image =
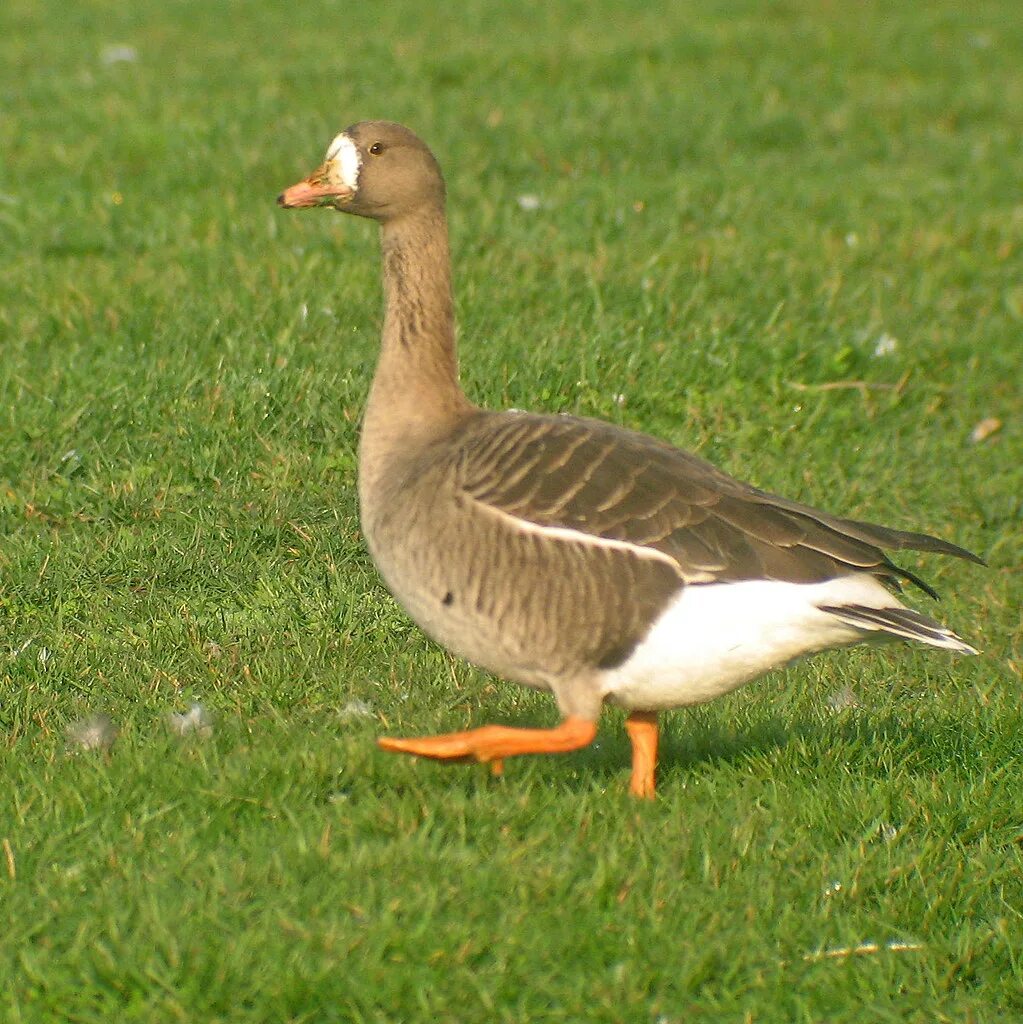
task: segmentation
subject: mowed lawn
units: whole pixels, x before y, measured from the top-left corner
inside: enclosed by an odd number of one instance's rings
[[[0,1016],[11,1022],[367,1022],[1009,1022],[1023,1020],[1023,147],[1023,11],[1017,3],[620,2],[390,4],[6,0],[0,19]],[[988,568],[912,553],[900,560],[941,591],[941,605],[911,596],[983,651],[976,659],[896,645],[829,654],[774,674],[708,707],[667,715],[658,800],[647,806],[626,797],[628,752],[620,712],[608,711],[597,744],[575,755],[509,761],[504,778],[383,755],[374,737],[498,723],[553,725],[554,702],[474,670],[426,640],[383,590],[360,539],[355,496],[357,426],[375,358],[380,303],[375,227],[324,212],[279,212],[275,195],[316,165],[334,132],[365,116],[406,121],[433,146],[448,174],[464,384],[479,403],[595,415],[663,436],[766,488],[847,515],[934,532],[982,554]],[[80,750],[68,727],[104,713],[120,732],[108,750]],[[167,719],[199,701],[213,718],[212,735],[176,736]]]

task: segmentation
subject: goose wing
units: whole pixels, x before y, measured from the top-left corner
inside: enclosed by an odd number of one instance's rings
[[[595,543],[633,549],[637,557],[670,558],[683,583],[704,583],[762,579],[814,583],[855,571],[871,573],[894,586],[907,579],[934,596],[934,591],[918,577],[888,560],[884,550],[917,549],[981,561],[967,550],[934,537],[836,517],[739,482],[702,459],[646,436],[599,421],[563,416],[501,413],[485,414],[472,422],[460,447],[459,487],[467,498],[523,527]]]

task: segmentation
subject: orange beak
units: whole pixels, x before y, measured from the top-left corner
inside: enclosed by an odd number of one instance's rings
[[[324,164],[313,172],[307,178],[288,188],[278,196],[277,203],[287,209],[321,206],[335,206],[335,201],[351,199],[355,191],[347,186],[329,181],[328,165]]]

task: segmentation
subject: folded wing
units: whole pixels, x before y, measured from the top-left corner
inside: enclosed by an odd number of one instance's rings
[[[596,543],[616,542],[671,558],[683,583],[697,584],[763,579],[812,584],[853,572],[867,572],[896,587],[907,579],[935,597],[934,591],[915,574],[891,562],[884,550],[915,549],[982,561],[963,548],[934,537],[836,517],[739,482],[702,459],[653,439],[603,422],[570,417],[507,413],[484,415],[471,426],[461,450],[460,485],[464,494],[481,505],[533,527],[571,531]]]

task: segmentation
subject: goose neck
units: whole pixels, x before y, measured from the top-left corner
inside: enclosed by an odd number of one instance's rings
[[[382,452],[391,446],[407,447],[444,433],[471,407],[459,386],[449,250],[446,224],[443,208],[418,213],[384,225],[382,238],[383,278],[385,306],[381,352],[368,403],[363,431],[364,447]]]

